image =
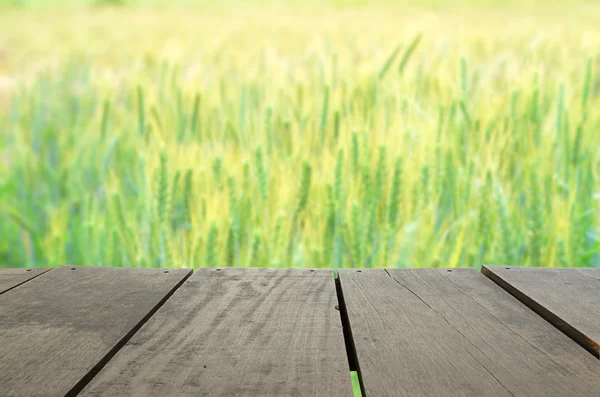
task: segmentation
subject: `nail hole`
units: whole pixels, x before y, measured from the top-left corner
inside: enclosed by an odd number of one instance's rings
[[[505,269],[509,270],[511,268],[509,267],[505,267]]]
[[[312,269],[311,268],[310,272],[314,272],[316,270]]]
[[[73,267],[72,269],[71,267],[71,270],[75,270],[77,269]]]
[[[447,272],[452,272],[452,270],[451,269],[447,269]]]
[[[220,268],[215,269],[218,271],[219,271],[222,269]]]
[[[362,272],[362,270],[357,270],[357,272]]]
[[[169,273],[169,271],[167,270],[165,270],[164,273]]]
[[[28,272],[29,272],[32,270],[30,269],[25,270]]]

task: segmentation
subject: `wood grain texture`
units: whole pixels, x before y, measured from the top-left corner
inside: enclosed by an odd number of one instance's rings
[[[482,266],[482,273],[488,277],[593,354],[596,358],[600,358],[600,269],[592,268],[538,268],[524,267]]]
[[[340,280],[356,351],[362,383],[368,397],[386,396],[435,397],[563,397],[568,396],[599,397],[599,361],[570,339],[475,269],[375,269],[359,271],[348,269],[340,271]]]
[[[75,267],[60,267],[46,273],[0,296],[0,396],[5,397],[55,397],[75,394],[89,378],[135,330],[141,323],[191,271],[182,269],[165,271],[161,269],[134,269]]]
[[[37,277],[51,269],[33,268],[12,268],[8,269],[4,268],[0,268],[0,295],[4,293]]]
[[[329,269],[241,269],[231,268],[220,270],[203,268],[196,271],[102,370],[82,392],[81,396],[139,397],[236,396],[252,397],[287,396],[352,397],[351,382],[339,311],[335,308],[337,301],[334,280]]]

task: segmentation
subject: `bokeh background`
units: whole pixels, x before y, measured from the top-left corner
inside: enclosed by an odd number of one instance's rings
[[[530,266],[600,267],[600,2],[591,1],[391,1],[300,0],[278,1],[106,0],[100,1],[0,0],[0,267],[51,267],[65,264],[135,267],[480,267],[483,263]]]

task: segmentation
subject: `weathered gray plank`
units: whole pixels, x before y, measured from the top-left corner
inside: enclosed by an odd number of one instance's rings
[[[556,397],[575,396],[598,397],[598,360],[475,269],[377,269],[357,271],[348,269],[340,271],[340,280],[356,351],[362,381],[367,397],[387,396],[460,397]]]
[[[173,290],[190,274],[190,270],[170,270],[154,269],[133,269],[78,267],[60,267],[46,273],[0,296],[0,396],[5,397],[49,397],[71,395],[80,389],[100,366],[110,357]]]
[[[600,269],[590,268],[547,268],[484,266],[481,271],[488,277],[585,348],[598,358],[600,357]]]
[[[34,268],[0,268],[0,295],[32,279],[48,271],[50,269]]]
[[[203,268],[195,272],[103,369],[82,392],[81,396],[139,397],[230,396],[259,397],[279,396],[352,396],[351,381],[339,311],[335,309],[337,302],[334,280],[329,269],[239,269],[231,268],[220,270]]]

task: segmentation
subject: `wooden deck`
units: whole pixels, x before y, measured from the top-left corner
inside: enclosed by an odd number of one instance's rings
[[[336,279],[329,269],[178,269],[131,269],[65,266],[53,269],[0,269],[0,397],[83,396],[124,397],[217,396],[353,396],[350,371],[358,371],[363,397],[409,396],[414,397],[600,397],[600,269],[558,269],[485,266],[480,273],[474,269],[341,269]]]

